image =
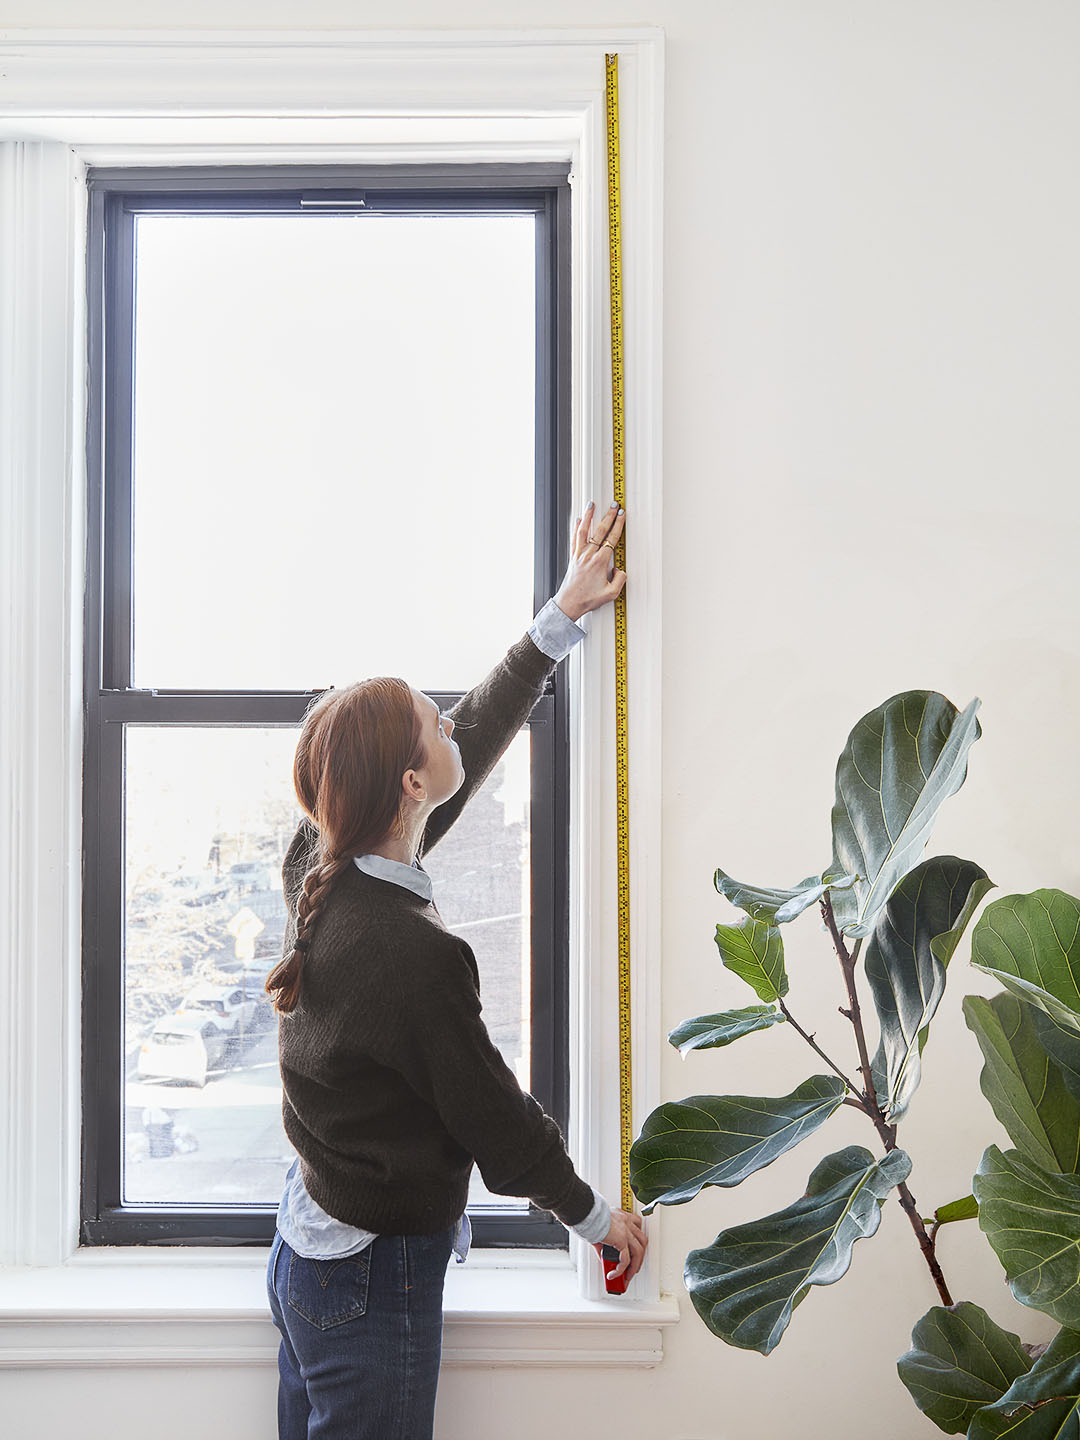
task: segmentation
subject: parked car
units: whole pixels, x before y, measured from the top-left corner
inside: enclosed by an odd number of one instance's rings
[[[177,1012],[177,1016],[205,1013],[213,1017],[214,1023],[229,1041],[240,1042],[249,1030],[257,1008],[257,1001],[246,985],[221,985],[204,982],[195,986],[188,994]]]
[[[155,1078],[185,1081],[201,1087],[206,1085],[208,1071],[224,1067],[230,1037],[215,1021],[195,1011],[187,1014],[177,1014],[158,1020],[139,1053],[137,1071],[140,1078]]]

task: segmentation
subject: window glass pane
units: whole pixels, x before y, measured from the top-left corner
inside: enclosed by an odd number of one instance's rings
[[[280,879],[281,859],[299,818],[290,780],[296,733],[288,729],[209,729],[126,727],[125,835],[124,1202],[276,1204],[292,1154],[282,1129],[274,1015],[263,987],[266,973],[280,958],[285,912]]]
[[[382,672],[433,688],[452,688],[485,669],[526,626],[532,612],[534,475],[535,222],[532,216],[143,216],[136,221],[134,509],[134,684],[140,688],[315,689]]]
[[[125,1204],[276,1205],[293,1152],[282,1128],[275,1017],[262,988],[266,973],[279,958],[285,915],[280,883],[280,863],[299,817],[290,782],[296,732],[289,729],[126,727],[124,1018],[123,1199]],[[521,733],[447,838],[428,857],[438,907],[448,927],[468,940],[480,965],[485,1019],[498,1046],[527,1089],[529,1081],[529,738]],[[470,1202],[489,1202],[477,1174]],[[505,1197],[490,1197],[498,1206],[525,1207]]]

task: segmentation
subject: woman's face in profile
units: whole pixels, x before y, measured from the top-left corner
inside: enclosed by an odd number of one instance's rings
[[[430,805],[438,805],[451,797],[460,787],[465,777],[457,742],[453,740],[454,721],[448,716],[442,715],[434,701],[419,691],[412,689],[414,705],[421,720],[423,742],[427,758],[425,766],[416,772],[424,781]]]

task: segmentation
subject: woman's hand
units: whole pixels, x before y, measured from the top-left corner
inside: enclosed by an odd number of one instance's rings
[[[633,1279],[643,1263],[648,1242],[643,1218],[635,1213],[612,1209],[610,1230],[602,1243],[617,1248],[620,1252],[620,1262],[607,1278],[614,1278],[626,1272],[627,1282]]]
[[[615,568],[614,548],[622,533],[625,521],[624,512],[613,502],[607,512],[598,518],[594,502],[590,502],[584,514],[575,525],[567,571],[554,598],[558,606],[570,619],[577,621],[581,616],[614,600],[626,584],[626,572]]]

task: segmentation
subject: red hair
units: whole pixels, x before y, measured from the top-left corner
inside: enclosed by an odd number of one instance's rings
[[[379,677],[327,692],[312,703],[305,715],[295,753],[293,779],[298,801],[318,830],[318,845],[297,901],[297,932],[291,951],[269,975],[265,986],[279,1012],[289,1012],[298,1004],[304,951],[333,885],[357,855],[370,852],[401,825],[401,779],[406,770],[423,768],[427,757],[422,738],[422,724],[409,685],[400,678]]]

